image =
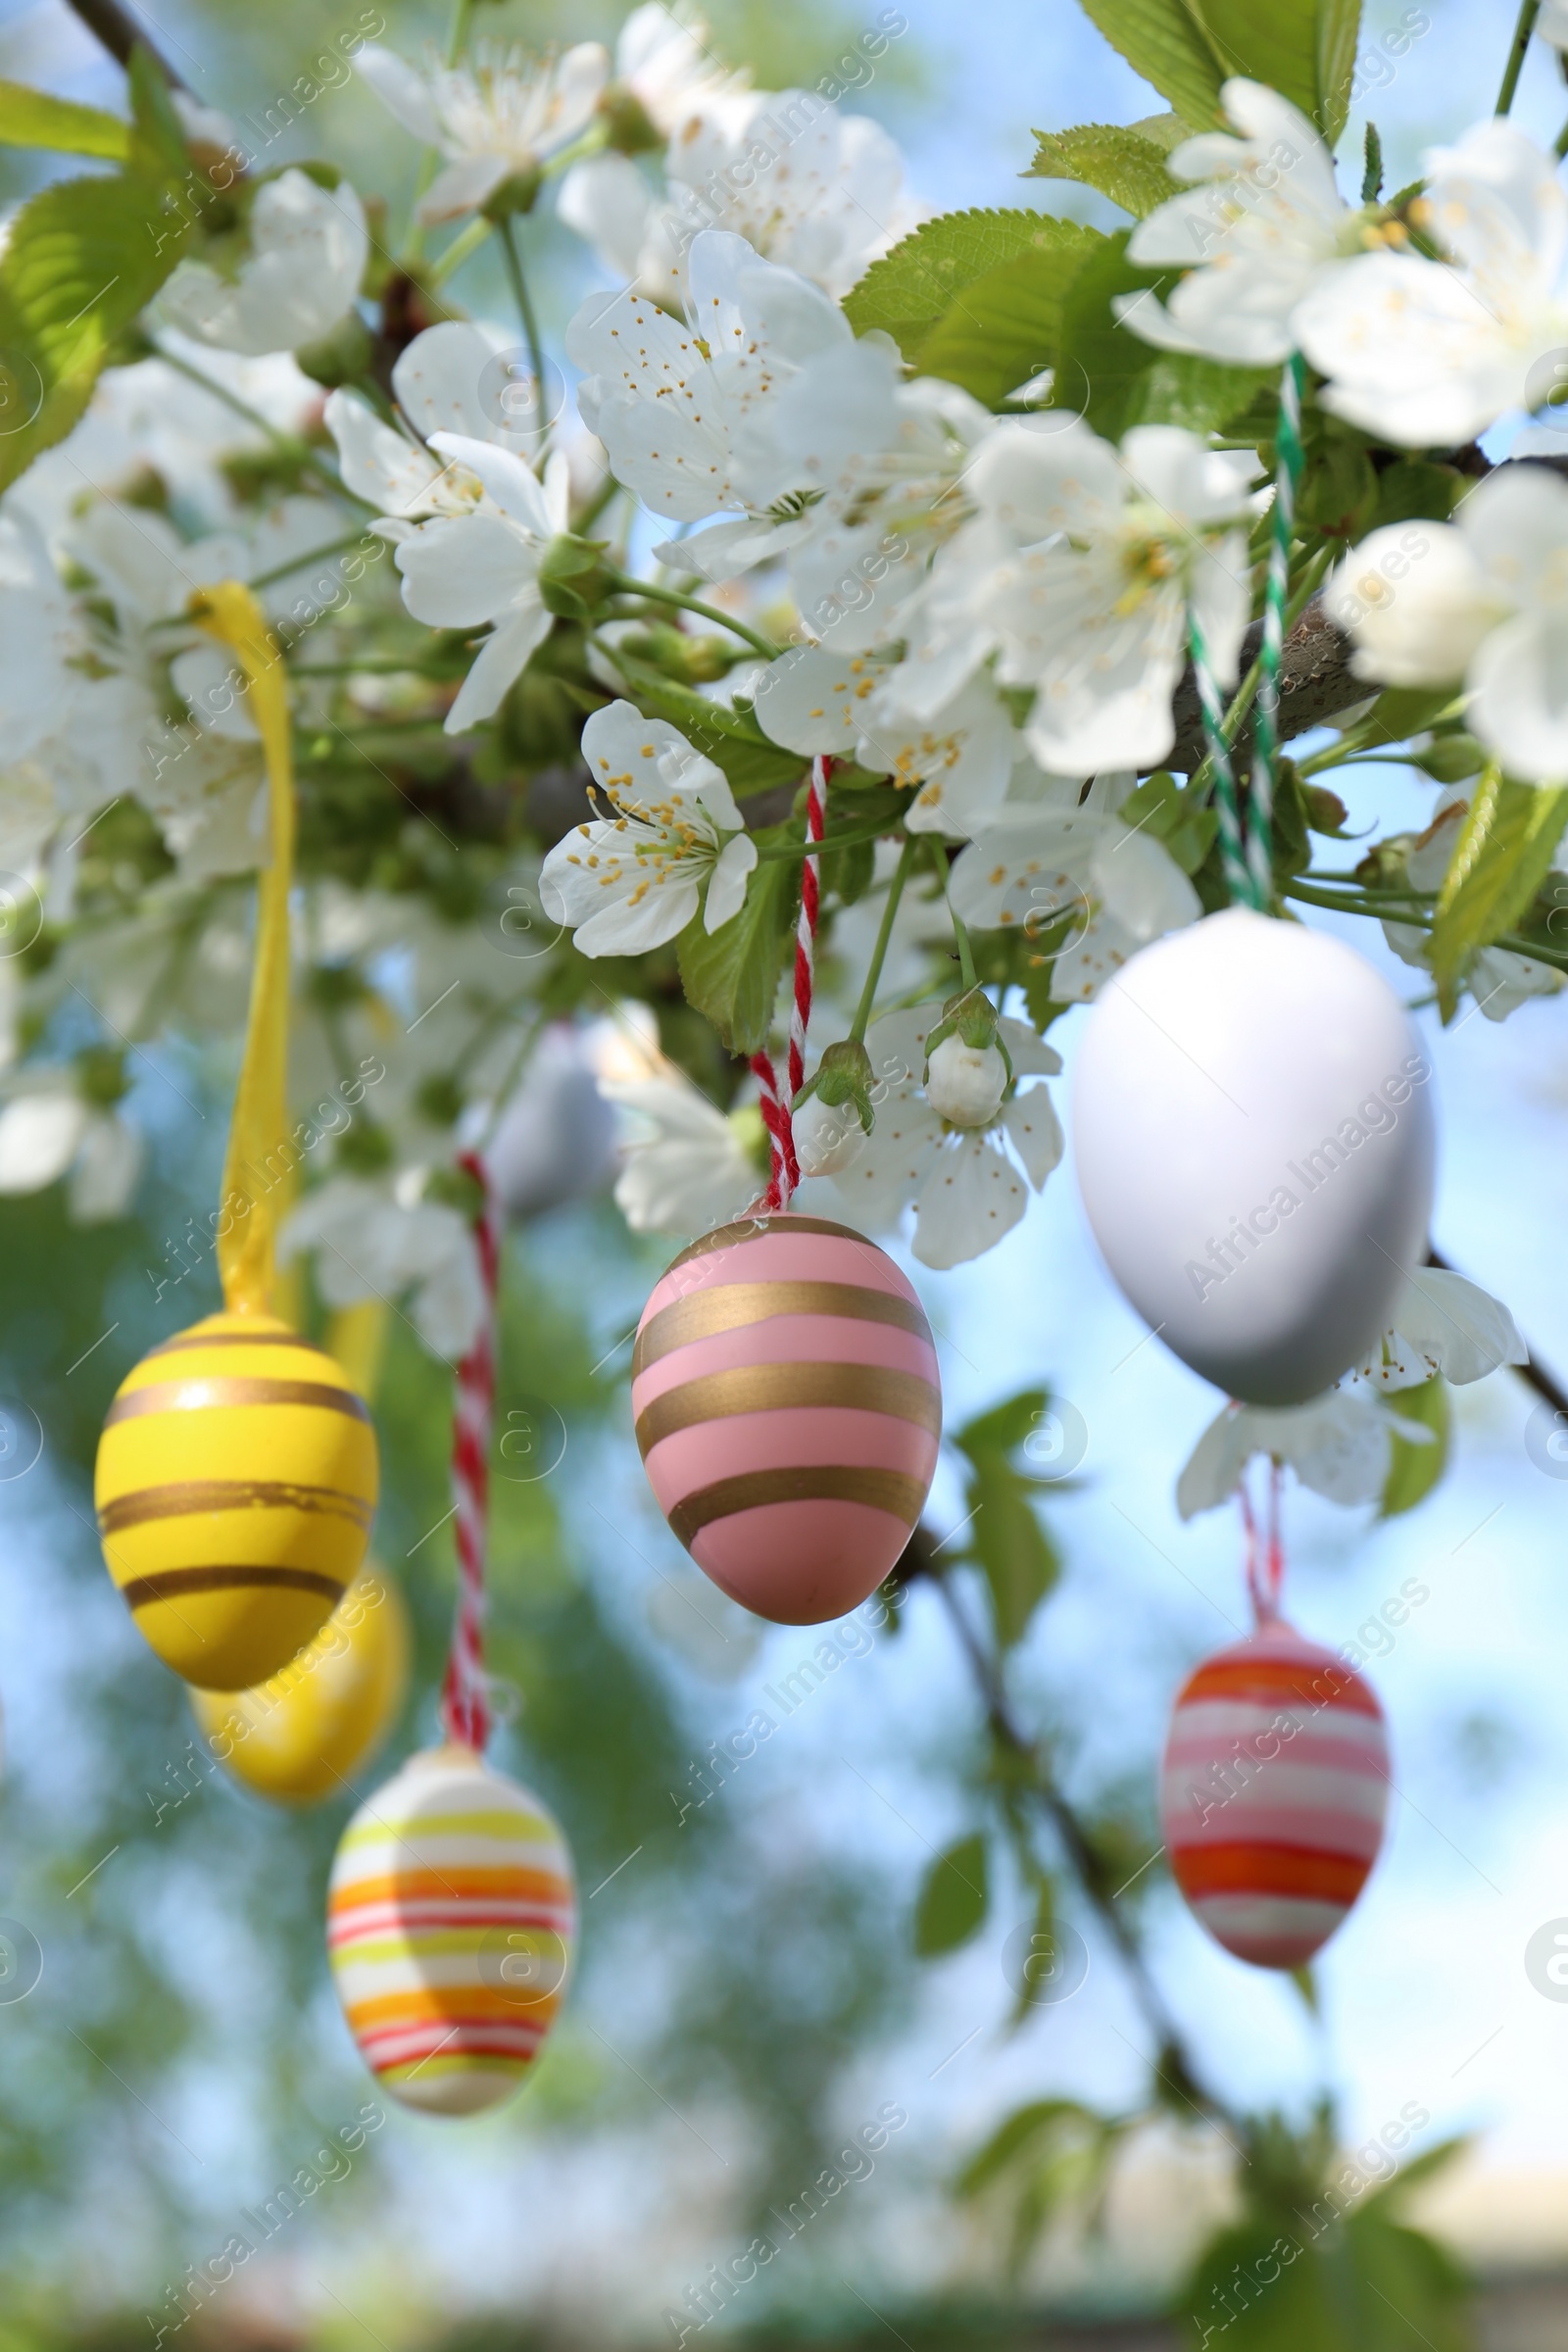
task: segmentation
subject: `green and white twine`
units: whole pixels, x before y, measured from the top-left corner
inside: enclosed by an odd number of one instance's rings
[[[1190,643],[1209,760],[1212,769],[1222,860],[1231,902],[1264,910],[1272,898],[1272,821],[1280,734],[1280,681],[1297,495],[1303,463],[1300,416],[1304,370],[1299,356],[1291,356],[1282,374],[1276,442],[1277,469],[1260,648],[1247,828],[1244,836],[1234,769],[1224,727],[1224,709],[1197,613],[1190,613]]]

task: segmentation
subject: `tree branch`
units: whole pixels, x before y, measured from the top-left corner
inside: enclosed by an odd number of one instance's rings
[[[110,54],[122,66],[128,66],[132,51],[138,44],[147,50],[172,87],[189,89],[182,77],[172,69],[152,40],[119,0],[69,0],[69,5]]]

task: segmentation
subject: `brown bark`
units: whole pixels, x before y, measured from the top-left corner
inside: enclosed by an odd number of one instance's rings
[[[1306,607],[1285,642],[1281,672],[1282,740],[1286,742],[1337,717],[1378,690],[1350,673],[1351,643],[1329,617],[1316,597]],[[1194,672],[1190,665],[1178,686],[1172,707],[1178,735],[1167,763],[1178,770],[1190,774],[1202,760],[1205,746]],[[1263,626],[1259,620],[1249,627],[1243,645],[1242,667],[1244,673],[1258,654]]]

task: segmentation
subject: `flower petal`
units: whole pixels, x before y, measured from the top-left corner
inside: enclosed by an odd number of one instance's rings
[[[943,1270],[976,1257],[995,1245],[1023,1217],[1028,1192],[1009,1161],[994,1142],[979,1134],[959,1137],[939,1151],[916,1195],[916,1229],[912,1245],[913,1253],[924,1265]]]

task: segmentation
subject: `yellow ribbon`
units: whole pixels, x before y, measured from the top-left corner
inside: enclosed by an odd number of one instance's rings
[[[198,624],[233,651],[250,686],[250,708],[261,735],[269,786],[270,861],[259,876],[256,947],[245,1049],[229,1134],[217,1237],[218,1262],[226,1309],[240,1314],[266,1314],[271,1310],[276,1224],[295,1160],[289,1136],[286,1094],[290,962],[289,908],[295,838],[295,808],[287,679],[283,656],[253,594],[241,584],[229,581],[197,591],[188,608]]]

